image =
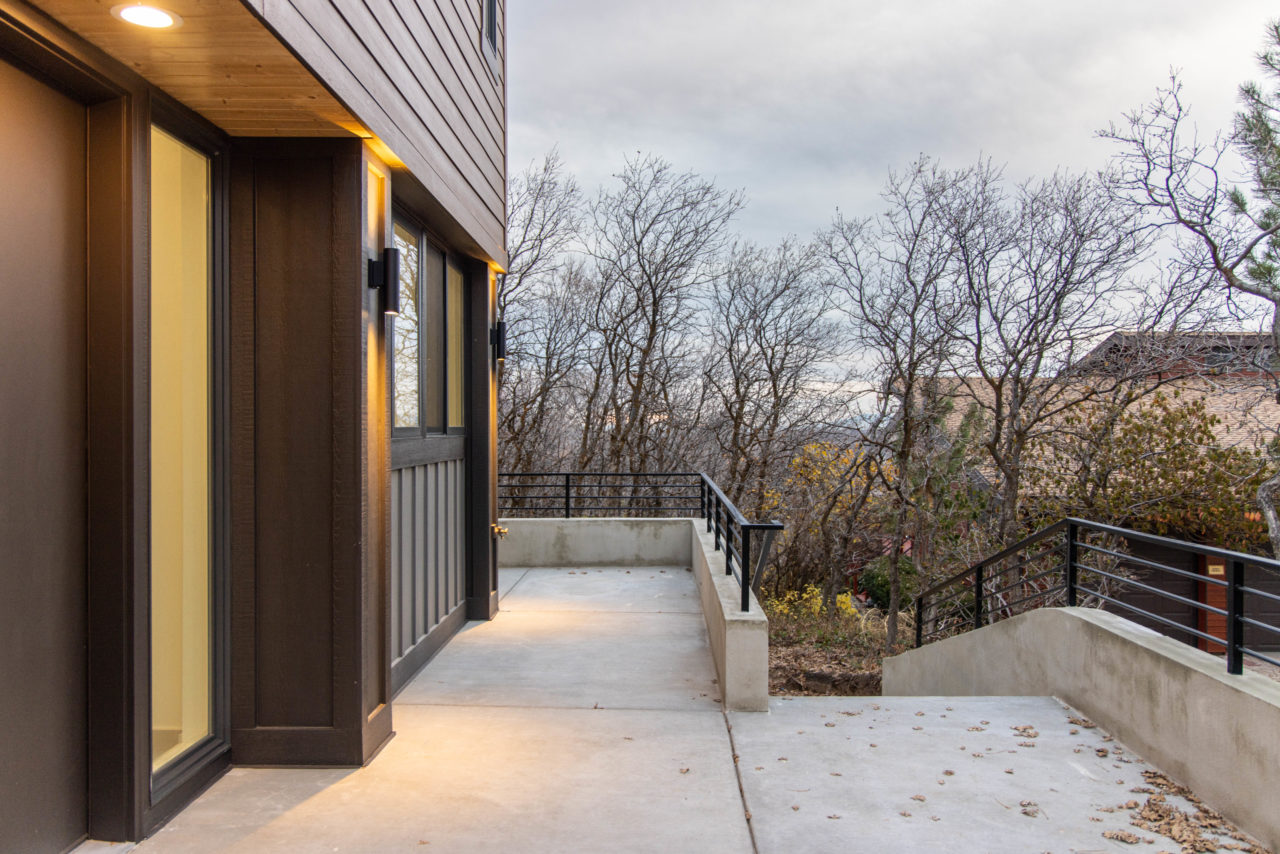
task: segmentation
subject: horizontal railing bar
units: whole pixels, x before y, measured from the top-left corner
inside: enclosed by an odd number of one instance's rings
[[[927,596],[957,580],[973,573],[980,567],[984,568],[1000,561],[1010,555],[1063,530],[1067,524],[1067,520],[1063,520],[1029,536],[991,557],[972,565],[967,569],[945,580],[934,585],[919,595]]]
[[[558,477],[562,478],[566,476],[573,477],[679,477],[700,478],[702,474],[697,472],[624,472],[588,471],[580,472],[499,472],[499,478]]]
[[[1176,601],[1200,610],[1207,611],[1222,616],[1227,616],[1228,611],[1163,590],[1137,581],[1096,569],[1089,569],[1090,573],[1103,576],[1124,584],[1138,587],[1154,594],[1159,598]]]
[[[658,484],[646,483],[642,480],[636,480],[635,483],[588,483],[584,484],[580,483],[572,484],[572,489],[682,489],[686,490],[701,489],[701,484],[682,484],[662,483]]]
[[[1280,627],[1274,626],[1270,624],[1261,622],[1251,618],[1240,616],[1239,618],[1242,623],[1279,635],[1280,635]]]
[[[1239,650],[1241,653],[1262,661],[1277,667],[1280,667],[1280,661],[1269,657],[1259,652],[1254,651],[1248,648],[1242,647]]]
[[[989,574],[989,577],[994,578],[1022,568],[1033,562],[1051,554],[1057,553],[1062,551],[1061,546],[1052,546],[1037,553],[1017,563],[1007,567],[1001,568],[996,568],[989,565],[986,568]]]
[[[1239,561],[1244,563],[1267,568],[1280,572],[1280,561],[1249,554],[1152,535],[1100,523],[1074,518],[1069,518],[1058,524],[1074,523],[1078,528],[1116,535],[1128,540],[1133,540],[1207,556],[1222,557],[1229,561]]]
[[[1217,586],[1226,587],[1229,583],[1225,580],[1191,572],[1157,562],[1092,545],[1084,542],[1078,542],[1079,546],[1092,551],[1108,555],[1122,561],[1173,574],[1193,580],[1206,582]],[[1088,571],[1097,571],[1090,568]]]
[[[934,599],[929,603],[926,603],[926,606],[936,607],[939,605],[953,601],[962,595],[973,591],[972,585],[958,588],[948,596]]]
[[[1007,603],[993,603],[991,609],[998,611],[1011,609],[1022,603],[1037,599],[1045,598],[1054,593],[1066,590],[1066,584],[1065,583],[1040,591],[1038,591],[1029,596]],[[989,609],[986,613],[990,613]]]
[[[1280,603],[1280,596],[1263,590],[1242,585],[1240,589],[1244,593],[1261,597]]]
[[[939,623],[952,619],[956,619],[962,624],[972,624],[973,614],[972,609],[958,608],[954,608],[943,614],[935,615],[934,621]]]
[[[1226,640],[1186,626],[1107,596],[1096,590],[1077,584],[1077,589],[1152,620],[1162,623],[1180,631],[1200,638],[1206,641],[1226,646]]]
[[[984,599],[993,597],[1024,584],[1030,583],[1046,576],[1063,571],[1065,565],[1058,565],[1035,575],[1020,579],[1000,589],[988,592],[984,592]]]
[[[576,511],[621,510],[646,510],[654,512],[668,512],[695,511],[701,509],[697,506],[664,506],[652,508],[635,507],[635,505],[584,505],[575,503],[573,509]]]

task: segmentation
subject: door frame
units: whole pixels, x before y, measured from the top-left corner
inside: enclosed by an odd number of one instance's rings
[[[162,777],[152,793],[150,713],[149,466],[148,334],[149,314],[149,138],[152,121],[196,143],[213,157],[213,301],[212,358],[214,389],[225,398],[227,387],[227,295],[226,138],[218,129],[157,90],[136,73],[29,6],[13,0],[0,0],[0,57],[86,106],[87,122],[87,429],[88,445],[86,569],[87,691],[87,832],[91,838],[110,841],[138,840],[156,828],[230,767],[229,744],[203,745]],[[211,407],[215,429],[211,533],[216,584],[214,620],[227,624],[227,559],[226,402],[215,397]],[[226,692],[226,630],[215,648],[215,681],[222,667],[219,693]]]
[[[148,792],[143,818],[143,834],[157,827],[225,771],[230,761],[230,537],[229,248],[229,144],[225,135],[165,96],[152,94],[146,137],[154,125],[210,158],[210,271],[209,334],[210,400],[209,404],[210,494],[209,542],[211,655],[211,733],[159,772],[152,772],[151,739],[150,651],[151,647],[150,592],[150,460],[147,452],[138,471],[147,500],[147,536],[139,542],[140,562],[148,569],[137,582],[146,587],[144,617],[135,624],[135,632],[144,638],[145,663],[140,661],[137,711],[146,721],[145,734],[137,743],[137,761],[139,789]],[[145,301],[137,309],[148,334],[136,351],[140,393],[146,396],[146,418],[138,423],[143,448],[150,449],[150,280],[149,263]],[[144,177],[150,197],[149,143]]]

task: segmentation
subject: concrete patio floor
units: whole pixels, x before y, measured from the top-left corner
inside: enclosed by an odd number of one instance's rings
[[[153,837],[134,847],[86,843],[79,851],[183,852],[737,852],[1089,852],[1178,850],[1173,842],[1131,828],[1124,802],[1145,800],[1142,760],[1098,730],[1070,722],[1074,713],[1052,698],[773,698],[770,713],[723,713],[692,574],[681,567],[502,570],[501,612],[493,622],[469,624],[394,700],[395,736],[367,767],[359,769],[233,769]],[[1106,838],[1104,831],[1136,831],[1136,845]]]

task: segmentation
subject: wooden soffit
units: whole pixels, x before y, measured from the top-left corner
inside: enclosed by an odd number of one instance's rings
[[[183,24],[175,29],[149,30],[117,20],[109,11],[123,0],[32,0],[33,5],[233,136],[283,137],[292,136],[370,136],[355,118],[267,28],[241,0],[159,0],[156,4],[183,17]]]

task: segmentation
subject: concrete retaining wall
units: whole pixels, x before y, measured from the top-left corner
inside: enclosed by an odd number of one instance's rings
[[[752,594],[749,612],[741,612],[740,589],[733,575],[726,575],[724,553],[715,550],[713,535],[705,532],[705,526],[694,523],[689,532],[691,539],[692,567],[697,584],[726,709],[741,711],[768,711],[768,621],[759,603]]]
[[[1275,804],[1275,792],[1280,790],[1280,683],[1252,673],[1230,677],[1222,660],[1106,612],[1091,609],[1067,608],[1034,610],[974,632],[942,641],[884,660],[884,695],[926,696],[1053,695],[1072,705],[1274,850],[1280,851],[1280,811]]]
[[[636,566],[690,566],[689,527],[692,523],[687,519],[634,519],[626,518],[572,519],[534,519],[512,518],[499,522],[510,531],[499,547],[499,567],[561,567],[617,565]]]
[[[734,577],[725,574],[724,553],[715,551],[713,537],[705,532],[705,525],[690,519],[503,519],[500,523],[510,531],[499,547],[499,567],[652,566],[689,566],[693,569],[725,708],[738,711],[768,711],[768,621],[754,595],[749,613],[740,611],[740,590]]]

